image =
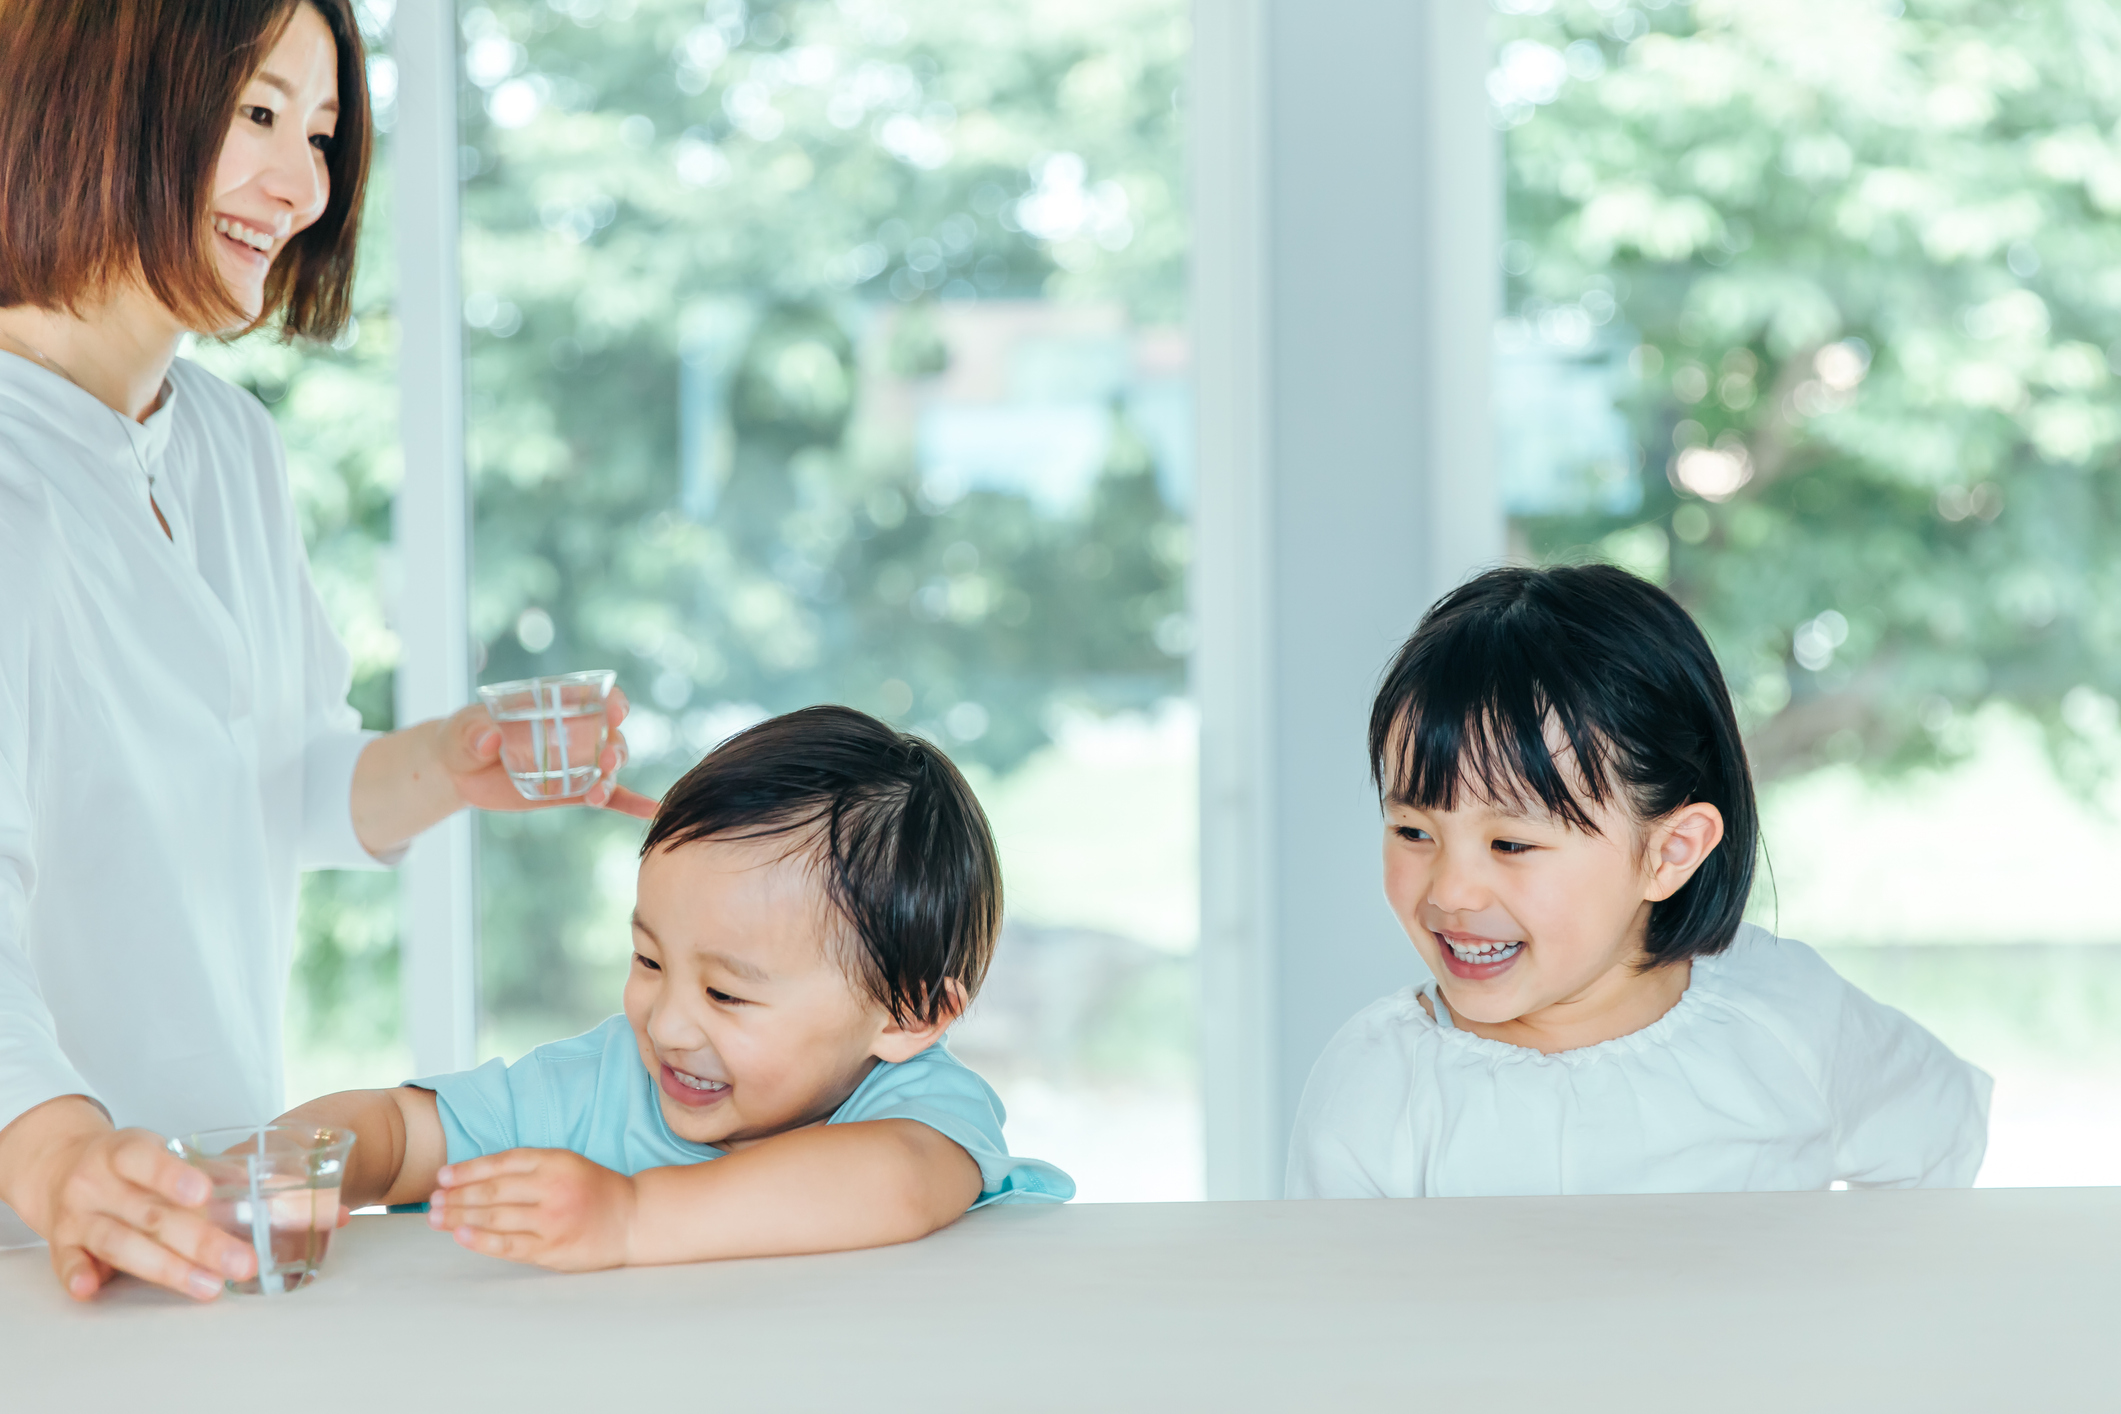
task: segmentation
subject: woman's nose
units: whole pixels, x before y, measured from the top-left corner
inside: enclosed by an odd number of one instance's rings
[[[299,232],[320,217],[329,199],[329,174],[306,135],[290,128],[287,137],[276,137],[270,160],[261,175],[261,188],[269,198],[287,207],[293,216],[293,230]]]

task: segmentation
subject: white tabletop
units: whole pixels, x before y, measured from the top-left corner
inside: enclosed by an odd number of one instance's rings
[[[75,1305],[58,1292],[41,1249],[0,1254],[0,1405],[10,1410],[77,1408],[322,1411],[478,1410],[922,1410],[1461,1409],[1476,1411],[1980,1410],[2121,1408],[2121,1377],[2110,1354],[2121,1303],[2121,1189],[1075,1206],[986,1210],[918,1244],[866,1252],[562,1276],[474,1257],[412,1217],[356,1218],[315,1285],[281,1300],[228,1297],[200,1307],[126,1281],[92,1305]]]

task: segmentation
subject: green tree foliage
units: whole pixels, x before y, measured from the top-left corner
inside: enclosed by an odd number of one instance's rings
[[[813,701],[846,701],[938,737],[961,759],[1006,772],[1042,745],[1055,707],[1123,710],[1183,691],[1185,525],[1120,402],[1107,466],[1084,503],[1057,511],[1006,488],[942,494],[923,482],[911,443],[863,390],[913,399],[958,356],[945,336],[951,302],[978,299],[1118,305],[1135,326],[1176,325],[1183,313],[1180,85],[1187,41],[1182,0],[912,3],[895,0],[495,0],[461,11],[463,224],[468,456],[475,510],[472,622],[480,680],[611,665],[646,716],[629,779],[653,793],[696,757],[702,734],[683,725],[717,702],[775,712]],[[359,341],[338,352],[243,344],[210,357],[276,403],[338,622],[362,630],[358,699],[373,726],[389,726],[390,638],[380,625],[393,482],[387,194],[369,209]],[[599,969],[615,948],[593,863],[633,827],[570,814],[482,822],[483,981],[488,1008],[580,1020],[609,1009]],[[343,979],[388,897],[330,882],[312,886],[317,987]],[[715,415],[687,439],[683,398],[690,377]]]
[[[1623,403],[1644,453],[1642,509],[1626,515],[1534,515],[1519,526],[1534,554],[1558,555],[1592,543],[1657,570],[1711,633],[1747,717],[1758,767],[1769,777],[1829,759],[1863,759],[1889,769],[1960,750],[1968,710],[1998,699],[2047,722],[2066,766],[2111,725],[2121,668],[2121,491],[2114,460],[2121,433],[2107,351],[2121,332],[2121,11],[2099,0],[1832,0],[1702,0],[1690,7],[1503,0],[1491,93],[1507,138],[1510,311],[1550,344],[1628,354]]]

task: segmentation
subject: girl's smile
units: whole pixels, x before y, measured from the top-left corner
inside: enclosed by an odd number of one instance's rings
[[[1521,939],[1493,939],[1467,934],[1430,930],[1440,945],[1438,952],[1448,971],[1459,979],[1478,981],[1493,979],[1508,971],[1524,954],[1527,944]]]

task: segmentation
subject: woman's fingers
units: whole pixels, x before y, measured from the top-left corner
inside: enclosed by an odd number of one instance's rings
[[[190,1208],[203,1207],[210,1194],[210,1183],[205,1174],[183,1161],[154,1136],[143,1132],[132,1132],[119,1135],[110,1160],[112,1169],[117,1176],[171,1203]]]
[[[83,1247],[102,1262],[178,1293],[202,1300],[212,1300],[222,1289],[223,1275],[195,1264],[107,1212],[90,1219],[84,1228]],[[70,1292],[78,1293],[80,1279],[63,1276]]]

